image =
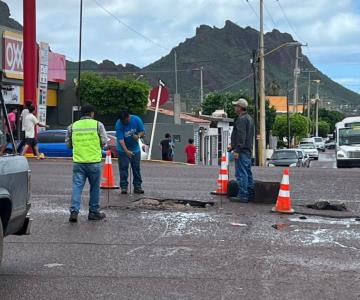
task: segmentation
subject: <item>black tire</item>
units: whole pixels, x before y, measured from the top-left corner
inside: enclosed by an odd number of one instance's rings
[[[0,267],[1,265],[3,253],[3,237],[4,239],[3,228],[1,218],[0,219]]]
[[[320,158],[316,157],[313,159],[317,160]]]

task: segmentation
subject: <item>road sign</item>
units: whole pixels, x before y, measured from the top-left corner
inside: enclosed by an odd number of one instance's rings
[[[164,105],[169,99],[169,93],[165,86],[162,86],[161,88],[161,92],[159,102],[159,106]],[[154,86],[150,93],[150,98],[151,106],[156,107],[156,105],[159,89],[161,87],[157,86],[155,88]]]

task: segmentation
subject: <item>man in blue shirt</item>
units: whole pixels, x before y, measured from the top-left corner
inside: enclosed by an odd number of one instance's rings
[[[120,185],[122,194],[127,194],[128,184],[128,169],[130,163],[133,173],[133,177],[134,193],[143,194],[144,192],[141,186],[142,182],[140,167],[141,151],[139,144],[139,139],[145,135],[144,125],[141,119],[135,115],[131,115],[126,111],[122,111],[115,125],[117,140],[117,150],[119,154],[118,162],[120,175]]]

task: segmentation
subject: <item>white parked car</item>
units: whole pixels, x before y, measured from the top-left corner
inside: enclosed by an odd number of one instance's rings
[[[310,143],[314,143],[317,149],[323,152],[325,152],[325,143],[323,138],[321,137],[313,137],[309,138],[303,138],[300,143],[301,144]]]
[[[316,146],[318,150],[322,150],[320,151],[325,152],[325,143],[323,138],[321,137],[315,137],[313,138]]]
[[[303,149],[306,154],[308,154],[309,157],[313,159],[318,160],[319,157],[319,153],[315,144],[315,143],[306,142],[301,142],[299,146],[299,148]]]

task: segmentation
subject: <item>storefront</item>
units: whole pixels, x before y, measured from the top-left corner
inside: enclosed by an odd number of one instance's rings
[[[0,64],[1,68],[0,79],[1,84],[11,88],[11,90],[3,91],[3,95],[8,108],[17,107],[20,114],[25,102],[23,84],[24,73],[23,52],[23,37],[21,32],[0,26]],[[66,81],[66,61],[65,56],[49,51],[49,44],[43,43],[38,44],[38,55],[36,59],[38,63],[38,90],[37,95],[39,111],[41,114],[40,118],[42,122],[47,122],[47,116],[51,117],[51,113],[55,110],[58,104],[59,84]]]

